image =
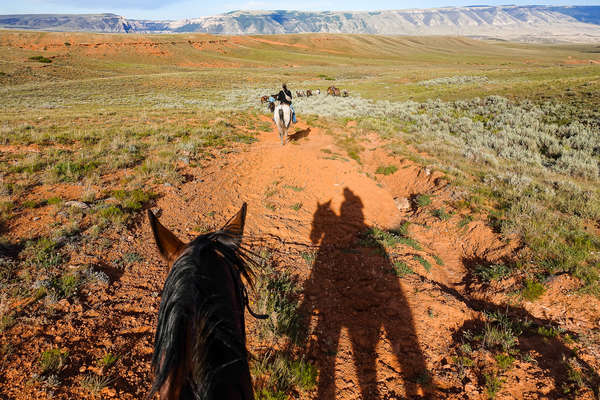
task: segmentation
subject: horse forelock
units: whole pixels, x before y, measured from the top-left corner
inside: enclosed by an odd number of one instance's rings
[[[224,231],[201,236],[188,245],[181,255],[174,263],[165,283],[160,306],[152,365],[155,372],[155,381],[151,393],[159,391],[165,383],[183,382],[184,388],[172,388],[180,391],[183,399],[185,393],[193,393],[193,398],[209,399],[214,388],[225,373],[230,381],[235,374],[239,374],[240,386],[250,384],[245,344],[244,311],[244,299],[240,297],[241,274],[250,282],[252,272],[249,264],[249,258]],[[185,377],[173,376],[183,364]]]

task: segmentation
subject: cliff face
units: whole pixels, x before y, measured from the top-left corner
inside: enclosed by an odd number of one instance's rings
[[[132,27],[126,18],[112,14],[78,14],[74,15],[52,14],[32,14],[30,15],[4,15],[0,16],[0,27],[7,28],[29,30],[68,31],[104,32],[111,33],[126,33],[131,31]]]
[[[359,33],[394,35],[457,35],[531,41],[600,41],[600,6],[562,7],[534,6],[473,6],[430,9],[398,10],[367,12],[312,12],[290,11],[236,11],[220,15],[174,21],[129,20],[113,14],[63,15],[20,15],[0,16],[0,28],[64,31],[163,33],[196,32],[239,35],[252,34],[317,33]]]

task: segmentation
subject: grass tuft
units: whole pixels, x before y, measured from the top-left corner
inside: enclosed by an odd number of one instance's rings
[[[389,165],[385,166],[381,165],[383,166],[379,166],[376,170],[375,173],[381,175],[386,175],[384,176],[390,175],[396,172],[398,169],[397,167],[393,165]]]
[[[65,365],[67,361],[69,355],[67,351],[63,351],[57,348],[42,352],[39,363],[40,363],[40,374],[57,374]]]

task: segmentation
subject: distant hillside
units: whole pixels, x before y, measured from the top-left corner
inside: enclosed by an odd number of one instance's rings
[[[72,15],[64,14],[27,14],[25,15],[0,15],[0,27],[13,29],[32,30],[61,31],[68,32],[77,31],[92,32],[125,33],[131,31],[131,27],[125,18],[114,14],[78,14]]]
[[[525,41],[546,41],[593,42],[600,41],[600,6],[565,6],[561,7],[541,6],[473,6],[430,9],[397,10],[364,12],[313,12],[291,11],[235,11],[220,15],[171,21],[131,20],[112,14],[84,15],[18,15],[0,16],[0,28],[60,31],[121,32],[136,33],[172,33],[195,32],[238,35],[253,34],[320,33],[360,33],[394,35],[455,35]]]

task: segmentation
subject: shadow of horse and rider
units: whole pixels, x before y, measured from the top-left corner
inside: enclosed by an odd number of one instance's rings
[[[409,304],[396,276],[389,273],[392,269],[392,263],[383,248],[362,248],[355,245],[359,235],[368,229],[364,219],[363,204],[360,198],[346,187],[339,215],[332,210],[330,202],[319,204],[312,223],[311,241],[320,247],[315,257],[310,277],[304,284],[304,300],[300,307],[301,312],[314,318],[313,340],[307,343],[308,353],[317,360],[320,373],[317,399],[336,399],[335,374],[336,358],[343,329],[347,332],[352,348],[359,386],[363,399],[377,399],[382,398],[377,385],[377,346],[384,334],[400,367],[400,373],[407,396],[415,396],[421,392],[419,382],[427,374],[425,360],[418,341]]]
[[[346,187],[338,216],[332,208],[331,201],[318,205],[314,215],[310,237],[313,244],[319,246],[310,275],[304,285],[304,299],[300,309],[303,315],[309,316],[312,334],[305,344],[309,356],[315,359],[320,372],[317,399],[324,400],[336,398],[336,366],[336,357],[340,347],[341,336],[346,332],[350,342],[360,393],[363,400],[373,399],[418,398],[429,396],[422,389],[421,384],[428,382],[427,364],[419,343],[410,306],[396,276],[388,272],[393,269],[391,260],[383,247],[364,248],[356,244],[361,234],[370,228],[365,222],[362,199]],[[536,340],[529,337],[519,338],[521,351],[535,350],[538,366],[554,380],[557,389],[544,395],[550,398],[566,398],[559,390],[562,381],[567,379],[569,371],[565,364],[560,362],[563,356],[574,356],[573,352],[557,338],[550,340]],[[381,340],[388,342],[399,370],[395,375],[402,379],[405,395],[391,392],[382,393],[377,383],[378,357],[377,348]],[[476,311],[491,312],[503,310],[514,316],[536,321],[534,317],[522,308],[504,306],[476,300],[438,282],[430,281],[440,290],[463,302]],[[600,383],[598,375],[589,365],[577,357],[579,363],[588,377],[590,386],[597,387]],[[485,324],[481,319],[467,320],[454,337],[455,346],[461,344],[460,332]],[[437,391],[431,384],[427,392]],[[470,266],[469,260],[464,260],[466,267]],[[472,275],[468,272],[465,279],[469,280]],[[547,324],[551,321],[538,321]]]
[[[299,309],[314,319],[309,325],[313,332],[305,343],[308,354],[317,360],[319,375],[318,399],[336,399],[336,392],[348,389],[336,387],[336,354],[341,348],[353,357],[362,400],[376,399],[421,398],[428,395],[421,386],[428,382],[427,364],[417,336],[410,305],[398,279],[391,274],[392,262],[383,247],[362,247],[356,240],[369,228],[365,223],[362,200],[346,187],[339,214],[335,213],[330,202],[319,204],[315,212],[310,237],[312,242],[319,247],[310,276],[304,284],[304,300]],[[241,245],[247,207],[246,203],[220,230],[197,236],[192,242],[184,243],[160,223],[152,211],[148,209],[148,217],[157,248],[170,267],[161,298],[152,364],[155,378],[149,397],[158,392],[162,400],[184,397],[212,398],[236,400],[253,398],[253,391],[246,349],[245,308],[254,318],[268,318],[252,312],[242,276],[250,285],[253,265],[249,254]],[[576,397],[577,389],[565,397],[563,382],[569,379],[569,369],[561,359],[565,357],[576,362],[585,374],[585,383],[593,389],[597,397],[600,382],[596,371],[557,337],[547,340],[519,336],[520,350],[534,350],[539,367],[554,380],[556,388],[548,394],[540,390],[527,396],[551,398]],[[443,292],[481,312],[497,311],[503,307],[465,295],[455,289],[421,276]],[[506,314],[548,325],[553,321],[539,321],[520,307],[506,307]],[[483,321],[475,319],[465,322],[454,338],[457,347],[465,330],[479,330]],[[340,378],[351,385],[355,384],[346,369]],[[466,273],[466,293],[470,293],[472,273]],[[385,389],[380,389],[378,372],[385,373]],[[384,342],[388,350],[381,358],[378,352],[380,342]],[[428,392],[446,390],[429,385]],[[379,369],[380,361],[385,363],[387,371]],[[347,335],[351,349],[345,349]],[[456,386],[453,393],[459,393],[462,389]],[[407,281],[419,284],[414,277]],[[470,260],[463,260],[468,269]]]

